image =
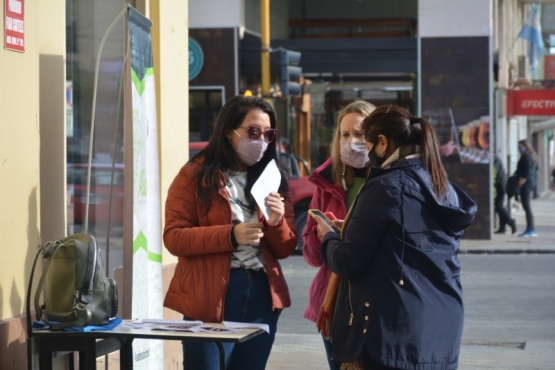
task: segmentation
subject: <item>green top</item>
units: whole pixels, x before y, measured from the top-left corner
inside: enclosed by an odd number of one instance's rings
[[[349,187],[347,191],[347,209],[349,209],[353,203],[360,189],[365,182],[366,178],[367,177],[357,177],[359,176],[355,177],[353,183]]]

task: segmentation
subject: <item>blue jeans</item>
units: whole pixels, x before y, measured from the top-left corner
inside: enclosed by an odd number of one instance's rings
[[[322,336],[329,366],[329,370],[340,370],[342,363],[334,361],[332,358],[332,342],[328,339],[327,339],[323,336]]]
[[[224,304],[224,321],[263,323],[269,324],[270,334],[264,333],[242,343],[223,343],[225,354],[227,370],[259,370],[265,368],[274,342],[277,327],[277,323],[281,310],[272,310],[272,302],[267,274],[262,270],[258,271],[236,268],[231,268],[229,281]],[[184,370],[219,370],[219,353],[217,347],[214,343],[193,342],[183,340],[182,344],[183,348],[183,362]]]

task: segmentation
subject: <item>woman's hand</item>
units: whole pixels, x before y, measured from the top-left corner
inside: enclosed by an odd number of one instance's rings
[[[252,222],[250,223],[240,223],[236,225],[233,229],[234,236],[238,244],[243,244],[256,245],[260,244],[260,240],[263,236],[263,224],[259,222]]]
[[[266,197],[265,202],[266,205],[269,209],[269,217],[267,221],[268,225],[273,226],[277,225],[279,223],[285,212],[284,209],[284,203],[283,199],[279,193],[272,192]]]
[[[334,232],[334,231],[331,226],[328,225],[320,216],[316,215],[314,216],[313,216],[315,221],[318,223],[317,228],[317,236],[320,243],[325,236],[325,235],[330,232]],[[334,222],[334,223],[338,224],[335,222]]]

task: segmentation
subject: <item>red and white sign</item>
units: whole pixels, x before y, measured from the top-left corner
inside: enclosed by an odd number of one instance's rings
[[[5,49],[23,52],[25,51],[24,36],[24,0],[4,0],[5,6],[4,12],[5,16],[4,29],[4,45]]]
[[[544,58],[544,79],[547,80],[555,80],[555,55],[549,54],[551,55],[545,55]]]
[[[555,116],[555,90],[509,90],[507,96],[507,115],[512,116],[517,115],[532,116],[551,115]]]

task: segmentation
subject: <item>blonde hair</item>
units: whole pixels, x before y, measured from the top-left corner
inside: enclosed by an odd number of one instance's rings
[[[331,145],[332,169],[332,178],[334,183],[341,186],[342,184],[343,171],[345,168],[345,172],[344,176],[346,185],[349,186],[353,183],[354,175],[354,169],[350,166],[343,164],[340,153],[340,141],[341,139],[340,124],[343,118],[350,113],[356,113],[360,115],[364,118],[368,117],[375,109],[375,105],[363,100],[355,100],[343,108],[337,115],[335,133]]]

